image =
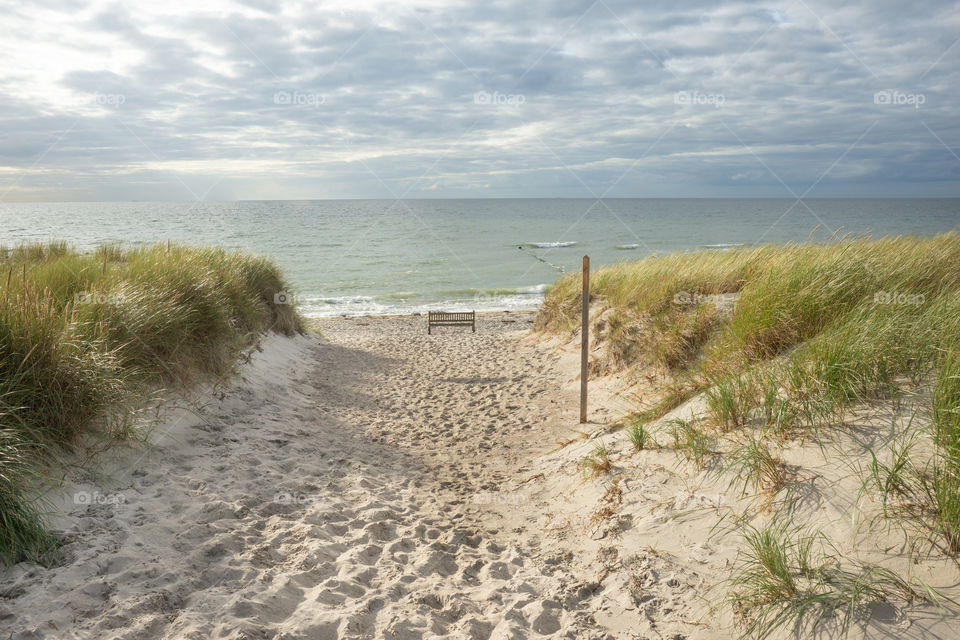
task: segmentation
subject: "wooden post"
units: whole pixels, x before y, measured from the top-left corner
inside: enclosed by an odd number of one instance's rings
[[[582,308],[581,353],[581,376],[580,399],[580,423],[587,423],[587,394],[588,372],[589,330],[589,257],[584,255],[582,270]]]

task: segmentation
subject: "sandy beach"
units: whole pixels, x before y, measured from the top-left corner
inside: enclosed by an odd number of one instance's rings
[[[265,338],[229,387],[206,390],[188,406],[168,408],[144,445],[111,451],[71,472],[56,527],[69,540],[56,567],[17,564],[0,591],[0,620],[12,639],[67,638],[283,638],[738,638],[718,589],[736,558],[736,537],[716,524],[726,512],[752,498],[738,498],[728,482],[668,451],[628,452],[624,432],[610,433],[603,424],[616,417],[622,380],[614,376],[597,381],[590,425],[577,425],[576,352],[556,340],[538,340],[530,334],[533,313],[481,314],[475,334],[461,328],[442,328],[427,337],[423,316],[315,320],[320,335]],[[790,462],[809,467],[810,492],[800,511],[827,524],[850,517],[850,478],[813,457],[810,446],[783,453]],[[893,606],[864,630],[867,636],[950,637],[949,626],[928,608],[908,615]],[[615,473],[586,479],[578,464],[600,441],[615,452]],[[941,578],[953,570],[942,563],[916,569]],[[697,413],[695,401],[671,414]]]
[[[267,338],[231,388],[213,390],[192,407],[172,411],[151,431],[149,447],[112,452],[93,469],[81,469],[68,487],[59,528],[71,541],[63,550],[61,566],[50,569],[20,564],[3,585],[0,616],[13,638],[365,638],[577,636],[606,637],[593,618],[604,596],[562,549],[546,544],[529,515],[535,497],[527,485],[537,475],[532,462],[572,431],[576,408],[571,394],[560,392],[557,359],[524,339],[532,321],[532,313],[483,315],[476,334],[450,327],[427,337],[423,318],[342,319],[319,323],[323,337]]]

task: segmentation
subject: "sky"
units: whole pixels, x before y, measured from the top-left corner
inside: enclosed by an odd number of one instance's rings
[[[182,2],[86,2],[35,0],[1,3],[0,50],[0,202],[53,201],[519,197],[960,197],[960,2],[837,1],[727,2],[584,0],[458,2],[449,0],[318,2],[257,0]]]

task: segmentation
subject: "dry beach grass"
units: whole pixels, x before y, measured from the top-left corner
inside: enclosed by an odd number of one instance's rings
[[[45,530],[40,515],[41,506],[30,494],[43,471],[60,465],[82,443],[124,441],[134,436],[133,429],[147,397],[168,386],[185,391],[194,383],[230,374],[241,351],[261,332],[271,330],[289,335],[299,330],[299,320],[291,306],[277,303],[276,294],[286,288],[280,269],[264,258],[216,249],[157,246],[127,250],[105,245],[93,253],[79,253],[61,242],[0,248],[0,436],[0,564],[25,559],[46,561],[58,544]]]

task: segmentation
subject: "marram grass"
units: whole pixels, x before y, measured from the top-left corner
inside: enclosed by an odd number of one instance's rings
[[[185,386],[199,377],[229,374],[241,350],[250,345],[258,334],[272,330],[289,336],[303,328],[294,307],[278,303],[277,294],[287,289],[283,276],[273,262],[257,256],[218,249],[158,246],[126,250],[107,245],[91,253],[80,253],[59,242],[0,248],[0,560],[7,563],[25,559],[41,560],[57,543],[42,526],[41,505],[30,499],[38,475],[85,435],[123,437],[129,434],[128,423],[145,387]]]
[[[887,568],[872,564],[841,560],[841,554],[831,548],[823,533],[796,524],[787,518],[781,517],[757,528],[745,523],[742,529],[744,544],[728,582],[730,588],[727,600],[743,625],[745,637],[761,640],[783,630],[789,631],[793,637],[817,637],[818,627],[827,620],[833,620],[838,637],[844,637],[853,626],[868,616],[872,606],[879,602],[892,602],[900,604],[925,603],[943,607],[944,603],[939,593],[918,579],[907,580]]]
[[[597,369],[634,369],[663,382],[661,395],[634,417],[649,423],[700,392],[707,406],[705,425],[673,420],[675,445],[701,466],[712,452],[710,440],[715,434],[743,443],[723,460],[743,490],[775,493],[789,482],[789,470],[768,446],[768,440],[818,438],[827,429],[843,428],[849,410],[876,399],[898,402],[905,393],[928,399],[934,452],[921,460],[913,448],[917,432],[893,447],[889,463],[872,453],[864,489],[883,493],[883,515],[918,533],[930,549],[960,560],[960,235],[948,233],[930,237],[843,238],[824,243],[806,243],[667,255],[603,267],[591,274],[593,337],[605,362]],[[907,582],[886,568],[837,560],[822,535],[803,530],[779,513],[760,528],[741,523],[745,544],[729,586],[729,599],[749,636],[762,637],[784,630],[805,637],[830,619],[841,636],[879,600],[939,601],[940,595],[920,582]],[[574,332],[579,324],[580,274],[568,274],[549,289],[534,326],[543,332]]]
[[[604,341],[615,366],[626,368],[642,366],[660,368],[670,380],[703,389],[714,388],[708,399],[720,425],[728,429],[742,426],[763,412],[785,433],[804,420],[812,427],[829,423],[849,404],[874,397],[890,397],[904,378],[917,382],[939,369],[947,353],[960,350],[960,236],[948,233],[931,237],[847,238],[825,243],[807,243],[666,255],[599,268],[591,277],[594,308],[594,336]],[[572,331],[577,326],[580,304],[580,274],[563,276],[548,292],[535,324],[539,330],[554,332]]]

